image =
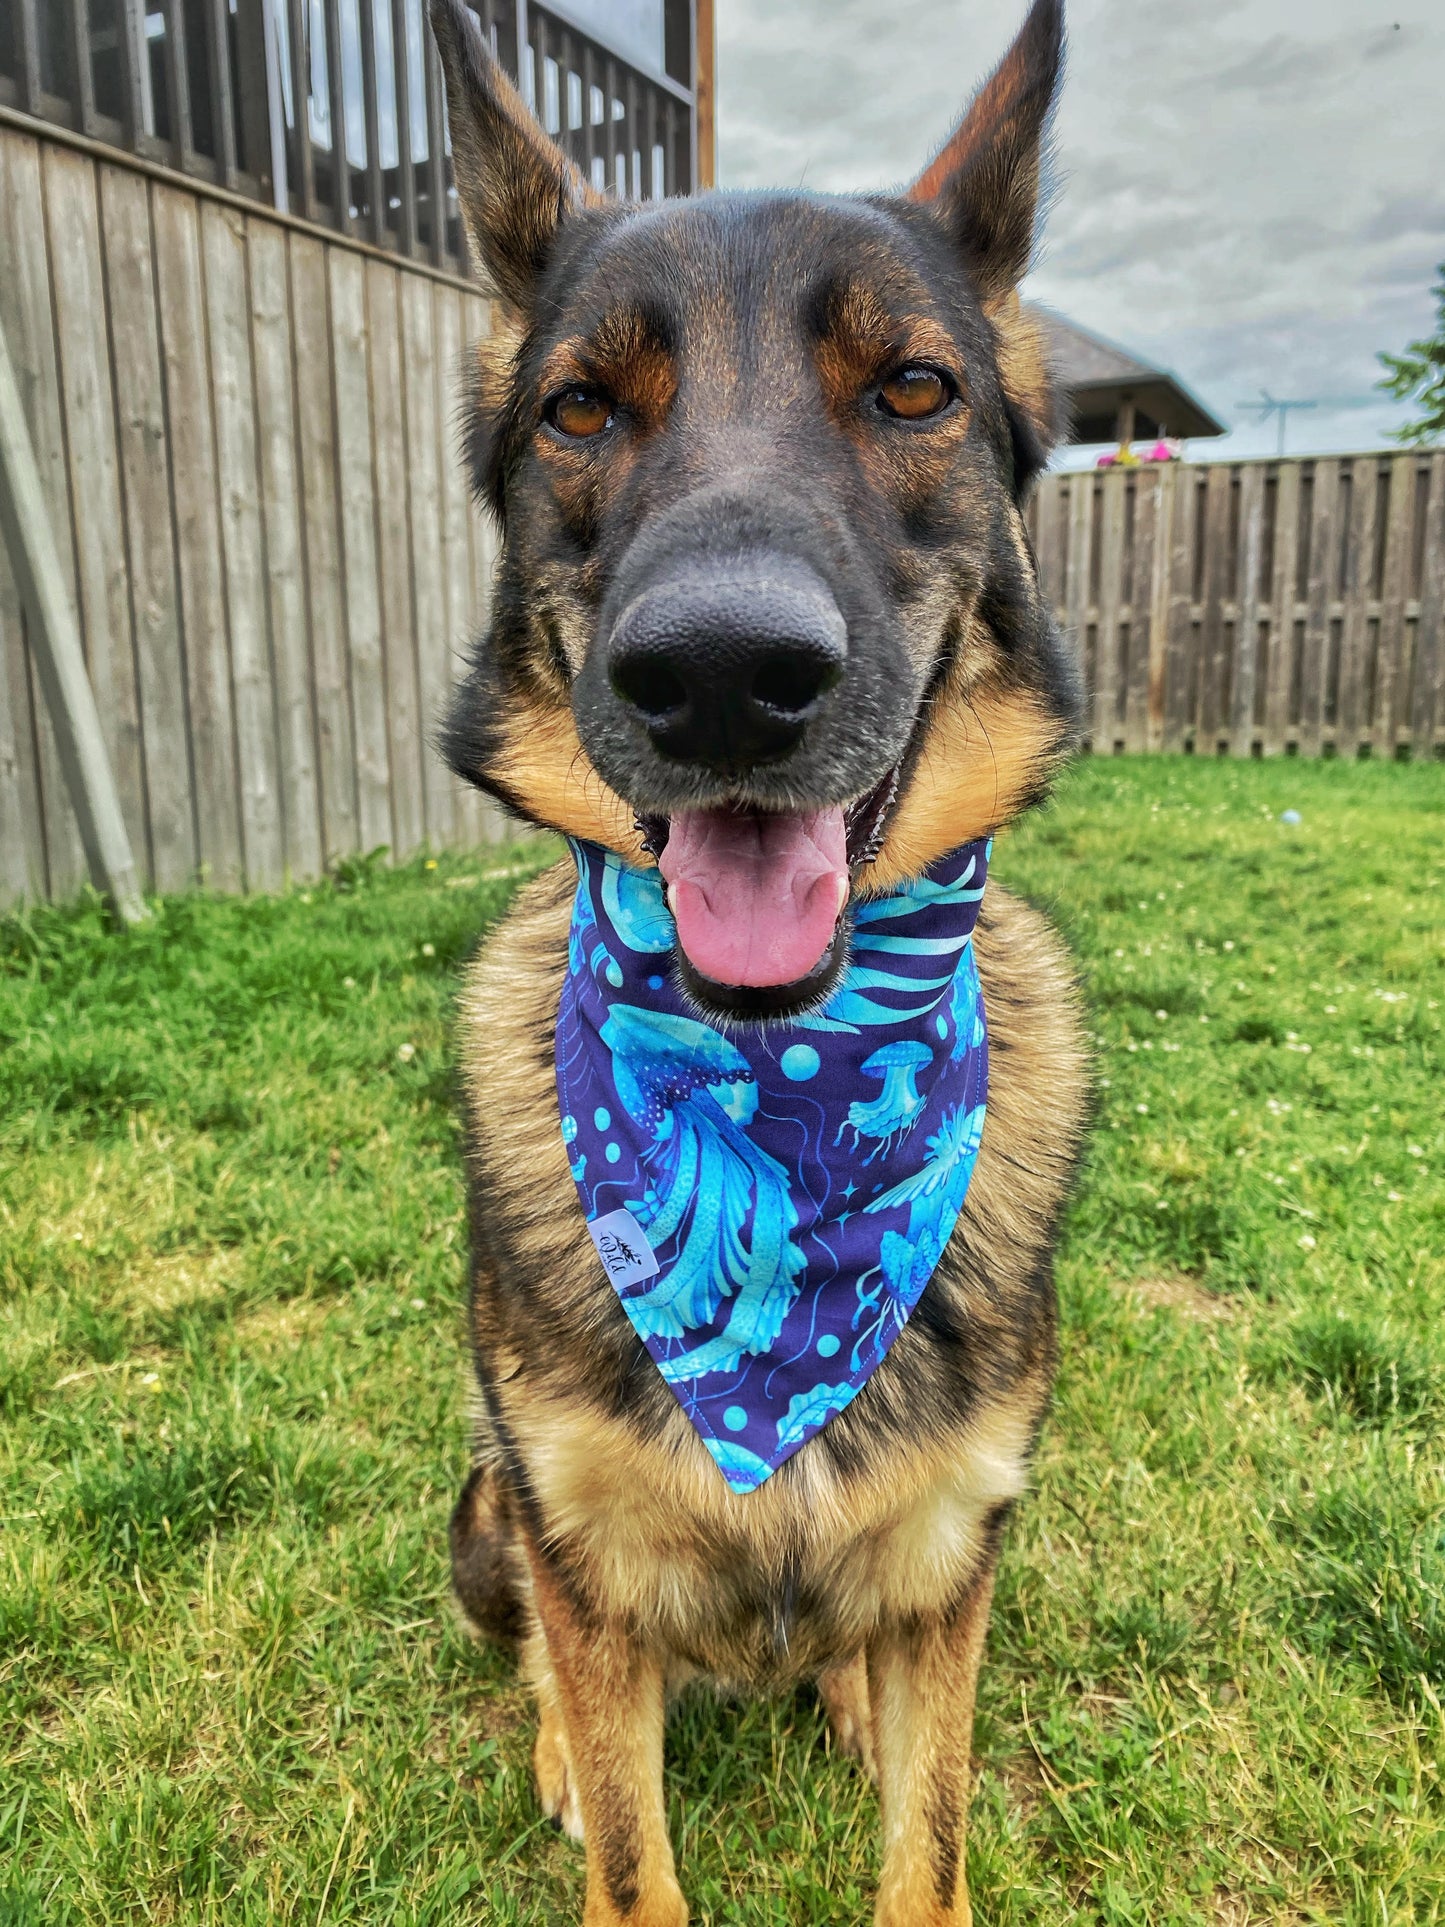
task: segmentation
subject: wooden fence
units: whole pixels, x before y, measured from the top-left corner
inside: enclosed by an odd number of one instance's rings
[[[471,508],[454,441],[457,375],[465,343],[491,327],[491,306],[474,288],[420,264],[410,265],[124,161],[0,127],[0,304],[137,863],[150,887],[256,888],[318,873],[329,856],[387,845],[396,853],[499,835],[498,813],[448,776],[427,741],[466,638],[483,616],[492,564],[486,527]],[[87,874],[7,562],[0,553],[0,902],[73,893]]]
[[[1095,752],[1171,750],[1240,755],[1445,756],[1445,455],[1442,451],[1116,469],[1048,476],[1029,505],[1029,528],[1060,620],[1080,651],[1089,694],[1088,738]]]

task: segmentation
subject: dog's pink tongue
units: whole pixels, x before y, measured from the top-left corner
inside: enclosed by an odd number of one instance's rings
[[[790,984],[806,977],[826,951],[848,888],[846,829],[841,807],[810,814],[737,814],[723,810],[674,813],[660,863],[682,948],[697,972],[723,985],[760,987]]]

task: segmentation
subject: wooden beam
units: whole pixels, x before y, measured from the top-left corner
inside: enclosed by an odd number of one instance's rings
[[[118,916],[126,923],[140,923],[147,915],[83,655],[76,618],[64,588],[61,566],[45,505],[41,482],[4,331],[0,326],[0,525],[27,620],[28,635],[50,714],[64,776],[95,886],[109,897]]]
[[[695,190],[701,191],[715,187],[716,181],[715,71],[716,59],[715,0],[695,0],[695,73],[694,77],[696,145],[696,167]]]

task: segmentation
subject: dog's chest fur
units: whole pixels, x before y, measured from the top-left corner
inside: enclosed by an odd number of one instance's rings
[[[1043,918],[991,883],[974,941],[991,1031],[989,1119],[965,1210],[941,1265],[904,1332],[853,1404],[752,1495],[733,1495],[635,1335],[587,1239],[559,1128],[552,1035],[567,951],[572,865],[564,862],[529,886],[473,964],[462,999],[460,1039],[468,1125],[473,1255],[472,1325],[483,1395],[482,1444],[522,1528],[545,1542],[579,1595],[677,1659],[727,1679],[756,1680],[807,1672],[857,1648],[880,1619],[905,1620],[945,1610],[968,1584],[994,1523],[1022,1488],[1053,1365],[1054,1304],[1048,1259],[1083,1120],[1085,1065],[1073,984],[1062,950]]]

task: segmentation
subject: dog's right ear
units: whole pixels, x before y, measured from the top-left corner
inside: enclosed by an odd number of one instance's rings
[[[464,220],[473,247],[504,300],[523,315],[530,313],[534,290],[563,221],[571,211],[595,199],[577,171],[544,132],[483,41],[475,15],[463,0],[430,0],[430,18],[444,70],[453,165]]]

